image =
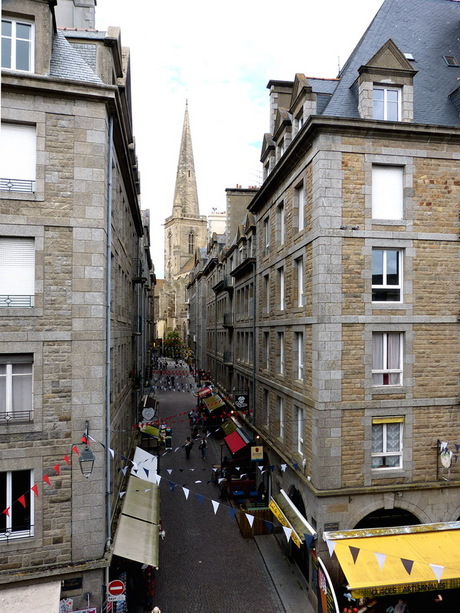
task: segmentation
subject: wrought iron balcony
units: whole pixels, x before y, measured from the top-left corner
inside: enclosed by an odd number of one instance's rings
[[[26,295],[0,295],[0,308],[5,307],[10,307],[21,308],[19,307],[28,308],[34,306],[34,296]]]
[[[35,181],[33,180],[22,179],[0,178],[0,190],[3,191],[18,192],[27,193],[31,193],[35,192]]]

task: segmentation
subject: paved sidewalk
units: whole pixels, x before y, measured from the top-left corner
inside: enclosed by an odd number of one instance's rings
[[[305,585],[301,583],[301,573],[284,555],[275,538],[271,535],[249,539],[243,538],[229,503],[219,500],[219,488],[211,481],[212,465],[220,463],[222,441],[208,436],[208,457],[203,461],[196,441],[188,461],[181,446],[190,432],[187,413],[196,407],[196,397],[189,393],[159,390],[157,394],[160,420],[171,416],[167,423],[172,427],[173,449],[160,457],[160,473],[161,517],[166,536],[160,543],[160,566],[156,574],[156,596],[154,604],[167,613],[311,613]],[[191,383],[191,376],[176,375],[176,383]],[[171,363],[169,369],[174,373]]]

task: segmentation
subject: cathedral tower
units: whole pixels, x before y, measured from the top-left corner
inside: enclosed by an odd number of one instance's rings
[[[199,205],[188,109],[188,102],[186,104],[183,127],[176,178],[172,215],[165,220],[165,245],[164,249],[165,261],[165,279],[167,290],[171,297],[171,308],[175,322],[169,326],[179,330],[185,339],[186,332],[185,328],[186,318],[185,304],[186,298],[185,293],[186,277],[193,267],[195,252],[197,248],[206,246],[207,234],[207,223],[206,216],[199,215]]]

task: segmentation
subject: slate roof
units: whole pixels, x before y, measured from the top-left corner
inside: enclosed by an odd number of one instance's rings
[[[67,40],[62,32],[58,31],[54,37],[51,61],[50,66],[50,76],[89,83],[102,84],[103,82],[84,60],[77,50],[76,51]]]
[[[383,4],[340,73],[340,80],[323,114],[330,116],[359,118],[356,95],[350,89],[358,76],[358,69],[367,63],[391,37],[402,53],[411,53],[416,61],[410,63],[417,72],[414,78],[414,123],[441,125],[460,125],[460,119],[454,106],[447,96],[459,86],[460,67],[448,67],[443,58],[444,55],[454,55],[460,63],[460,2],[449,0],[385,0]]]

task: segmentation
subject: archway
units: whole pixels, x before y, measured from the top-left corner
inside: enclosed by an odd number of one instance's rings
[[[416,525],[421,523],[419,519],[409,511],[396,507],[392,509],[387,509],[381,508],[369,514],[362,519],[355,525],[355,529],[381,528],[386,527],[396,527],[408,525]]]

